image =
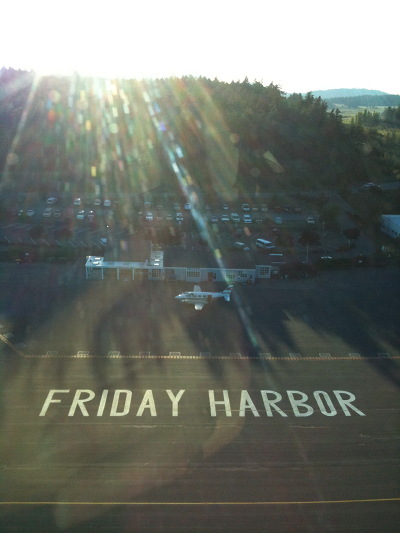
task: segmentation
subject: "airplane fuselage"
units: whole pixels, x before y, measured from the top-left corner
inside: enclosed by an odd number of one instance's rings
[[[201,310],[207,303],[211,303],[215,299],[223,298],[227,301],[230,301],[230,294],[233,286],[230,286],[222,292],[213,292],[201,291],[199,286],[195,286],[193,291],[188,291],[179,294],[174,298],[182,302],[194,305],[196,310]]]

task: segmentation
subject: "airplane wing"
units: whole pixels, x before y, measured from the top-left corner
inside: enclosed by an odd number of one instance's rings
[[[207,302],[205,301],[201,301],[203,302],[199,302],[195,303],[195,309],[198,310],[202,310],[204,306],[205,306]]]

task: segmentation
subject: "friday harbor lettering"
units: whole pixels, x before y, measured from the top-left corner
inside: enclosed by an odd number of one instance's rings
[[[352,392],[341,390],[334,390],[329,392],[318,390],[308,394],[297,390],[287,390],[281,393],[273,390],[266,390],[252,391],[242,390],[231,393],[227,390],[207,390],[204,395],[209,407],[209,413],[211,417],[252,417],[256,418],[267,417],[308,417],[314,414],[319,413],[326,417],[343,416],[367,416],[355,405],[356,397]],[[97,392],[87,389],[50,389],[44,401],[39,416],[43,417],[60,409],[67,410],[67,417],[79,416],[84,417],[123,417],[128,415],[139,417],[145,415],[157,418],[159,409],[167,406],[171,417],[179,417],[181,403],[185,390],[174,391],[170,390],[161,391],[157,390],[155,395],[151,389],[144,391],[120,389],[111,391],[107,389]],[[183,403],[190,408],[190,394],[186,394]],[[194,401],[199,402],[198,392]]]

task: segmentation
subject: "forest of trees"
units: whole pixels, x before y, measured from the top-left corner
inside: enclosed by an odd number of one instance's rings
[[[379,95],[369,94],[363,94],[365,95],[343,97],[325,98],[329,108],[334,108],[342,105],[348,108],[367,107],[386,107],[390,106],[395,107],[400,105],[400,95],[384,94]]]
[[[175,159],[186,168],[199,191],[210,192],[215,189],[216,180],[223,180],[225,173],[234,173],[232,184],[240,191],[251,193],[282,189],[293,190],[346,187],[368,181],[394,180],[400,177],[400,137],[395,129],[391,137],[369,129],[383,121],[395,128],[399,121],[400,108],[388,108],[379,118],[368,111],[352,124],[344,124],[339,110],[329,110],[326,102],[309,94],[284,95],[279,86],[246,81],[228,83],[210,79],[190,77],[140,81],[45,77],[38,79],[31,73],[2,69],[0,73],[0,163],[2,170],[3,190],[12,187],[22,190],[67,191],[79,190],[94,194],[106,189],[111,193],[147,190],[176,181]],[[168,139],[168,151],[164,140]]]
[[[366,109],[357,113],[357,115],[350,121],[354,124],[370,127],[390,129],[396,129],[400,128],[400,104],[397,108],[388,106],[383,112],[374,111],[370,111]]]

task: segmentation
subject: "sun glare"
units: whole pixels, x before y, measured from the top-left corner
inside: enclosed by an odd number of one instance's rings
[[[168,3],[127,2],[123,0],[109,2],[86,0],[82,2],[72,0],[65,5],[62,12],[55,11],[53,3],[46,0],[40,0],[24,7],[24,17],[18,20],[19,34],[10,32],[6,35],[0,36],[0,41],[7,45],[7,61],[5,65],[34,71],[41,75],[70,75],[76,72],[85,76],[117,78],[150,78],[189,74],[198,53],[193,54],[193,41],[190,28],[180,17],[180,1],[172,6]],[[8,7],[9,17],[13,19],[18,16],[16,8]],[[190,37],[191,53],[186,53]]]

